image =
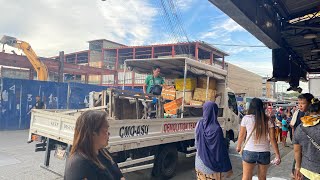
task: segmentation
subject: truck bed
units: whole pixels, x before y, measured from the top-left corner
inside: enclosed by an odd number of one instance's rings
[[[115,152],[151,146],[194,139],[194,129],[199,118],[170,118],[166,119],[154,119],[132,120],[133,119],[125,120],[109,120],[110,128],[109,130],[110,134],[109,144],[110,152]],[[81,113],[79,112],[71,114],[67,114],[62,110],[33,110],[31,119],[30,130],[30,134],[32,133],[68,144],[72,145],[75,123],[77,118]]]
[[[150,119],[134,120],[130,119],[126,120],[109,120],[110,128],[109,127],[110,137],[109,142],[110,152],[115,152],[151,146],[194,139],[194,129],[199,118],[182,118],[154,119]],[[72,145],[74,130],[77,117],[82,113],[80,112],[74,111],[74,113],[68,113],[73,111],[59,110],[33,110],[32,113],[30,128],[30,135],[35,134],[62,142],[68,144]]]

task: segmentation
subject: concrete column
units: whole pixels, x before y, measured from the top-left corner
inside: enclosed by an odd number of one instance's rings
[[[64,51],[60,51],[59,54],[59,61],[60,59],[59,65],[58,78],[58,82],[63,82],[64,65],[65,58],[64,57]]]

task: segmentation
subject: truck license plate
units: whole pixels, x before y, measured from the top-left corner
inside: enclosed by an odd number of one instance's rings
[[[54,156],[59,159],[62,160],[66,159],[65,158],[66,152],[67,151],[61,148],[57,148],[55,151],[55,152]]]

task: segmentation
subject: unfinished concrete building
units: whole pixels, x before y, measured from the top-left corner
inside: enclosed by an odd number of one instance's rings
[[[89,41],[89,50],[67,54],[66,53],[65,60],[66,62],[75,64],[88,65],[94,67],[104,68],[110,70],[114,70],[115,74],[101,75],[93,75],[89,76],[89,83],[107,86],[118,86],[123,85],[133,87],[140,87],[143,85],[146,75],[126,71],[126,75],[124,77],[124,61],[127,59],[140,59],[168,57],[187,57],[208,64],[224,67],[224,59],[228,54],[204,42],[197,41],[189,43],[162,44],[143,46],[128,46],[107,40],[103,39]],[[79,57],[85,57],[86,61],[79,61]]]

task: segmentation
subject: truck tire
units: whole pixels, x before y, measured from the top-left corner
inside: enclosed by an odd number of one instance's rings
[[[177,148],[173,145],[167,145],[162,147],[161,147],[159,152],[156,156],[155,158],[154,165],[152,172],[152,175],[156,177],[160,177],[162,179],[169,179],[174,176],[178,160],[178,153]]]

